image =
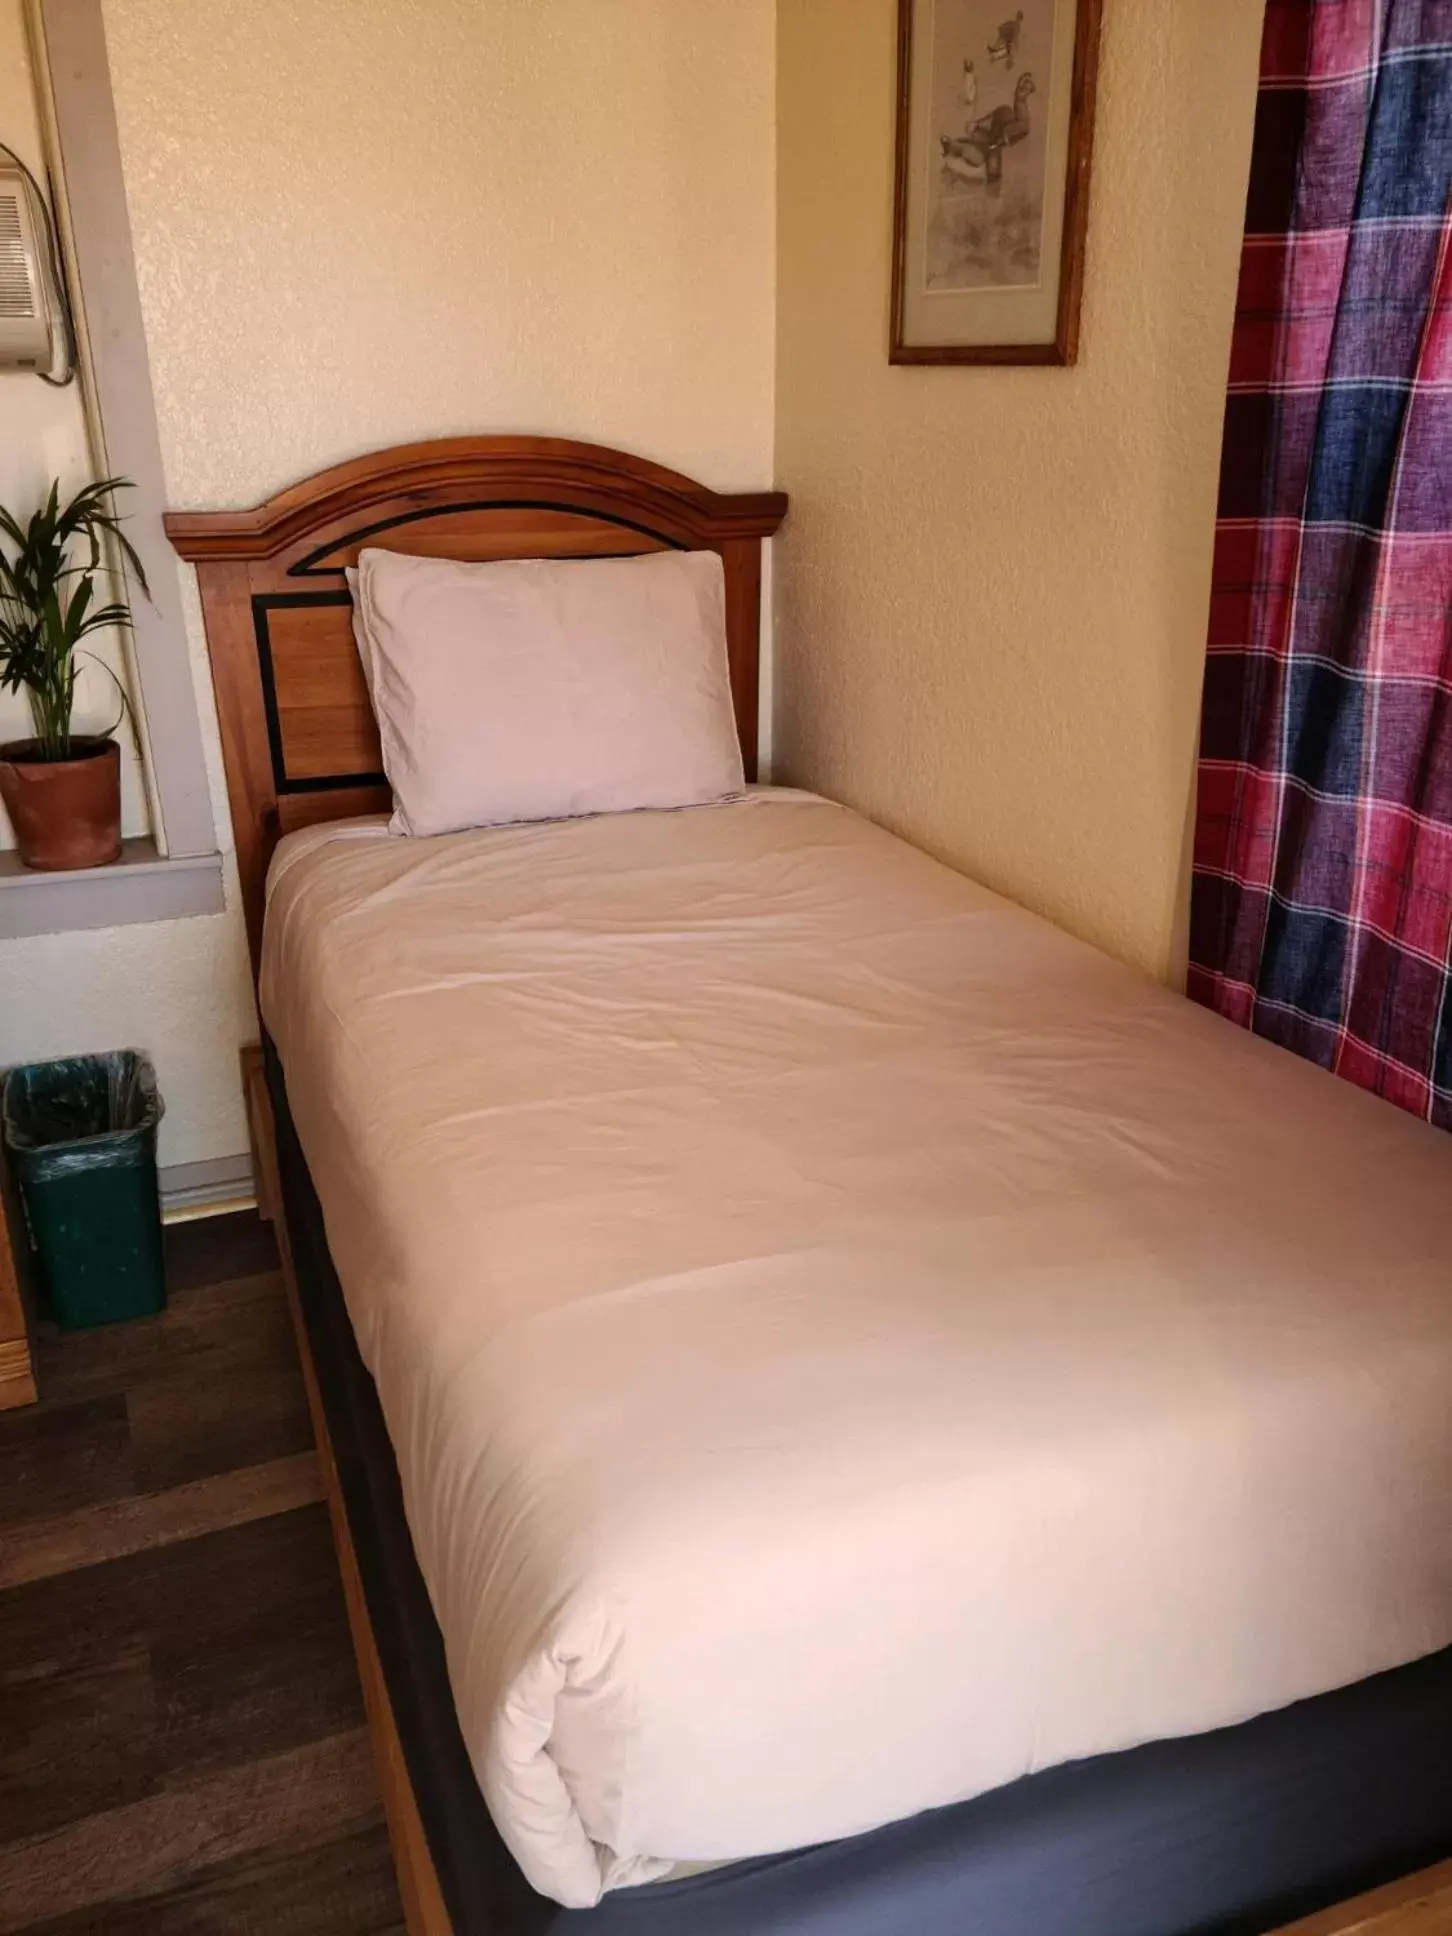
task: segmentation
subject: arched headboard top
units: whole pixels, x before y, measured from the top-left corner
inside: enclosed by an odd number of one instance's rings
[[[197,566],[254,967],[258,956],[266,866],[279,834],[314,821],[387,807],[376,727],[354,645],[344,572],[365,545],[470,561],[627,555],[667,548],[716,550],[724,563],[730,679],[747,774],[755,771],[762,540],[778,529],[787,501],[780,493],[723,495],[650,461],[595,445],[550,438],[486,435],[389,448],[321,471],[248,511],[173,511],[164,522],[176,552]]]
[[[170,512],[164,523],[173,547],[187,561],[281,559],[317,543],[319,535],[337,524],[341,531],[381,512],[431,511],[449,503],[559,505],[638,528],[684,548],[710,548],[727,539],[763,538],[774,533],[786,511],[786,497],[774,492],[723,495],[650,460],[588,443],[544,437],[474,436],[397,446],[352,459],[302,480],[248,511]]]

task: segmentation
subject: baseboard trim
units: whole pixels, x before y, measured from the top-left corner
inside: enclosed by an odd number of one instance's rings
[[[231,1156],[166,1166],[158,1172],[163,1221],[171,1223],[253,1206],[256,1200],[251,1159],[246,1152]]]

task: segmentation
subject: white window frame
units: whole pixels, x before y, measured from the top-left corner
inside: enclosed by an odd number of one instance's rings
[[[137,488],[128,497],[128,532],[146,571],[152,598],[134,601],[132,641],[155,835],[126,843],[121,860],[110,867],[62,874],[30,873],[13,854],[0,854],[0,938],[218,913],[224,908],[222,871],[181,596],[180,565],[161,526],[166,499],[159,433],[132,245],[101,0],[31,0],[29,15],[42,119],[58,184],[57,197],[76,319],[93,455],[105,474],[127,476]]]

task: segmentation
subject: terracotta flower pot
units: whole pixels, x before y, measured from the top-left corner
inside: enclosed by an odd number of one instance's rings
[[[52,871],[86,868],[114,862],[121,855],[119,750],[115,740],[76,735],[71,740],[72,757],[63,761],[42,761],[35,739],[0,744],[0,796],[13,826],[21,861],[32,869]]]

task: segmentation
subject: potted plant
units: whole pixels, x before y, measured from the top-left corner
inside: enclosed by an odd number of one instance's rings
[[[107,627],[130,627],[130,611],[124,602],[104,602],[97,585],[106,571],[102,546],[107,537],[114,541],[123,576],[130,571],[144,595],[149,594],[142,563],[121,529],[113,493],[128,480],[108,479],[85,486],[63,507],[54,483],[43,506],[24,524],[0,505],[0,689],[27,694],[34,736],[0,745],[0,796],[11,819],[21,859],[29,867],[48,870],[83,868],[112,862],[120,855],[120,750],[111,734],[74,734],[71,729],[77,674],[80,642],[89,634]],[[125,692],[117,680],[123,716],[130,714]]]

